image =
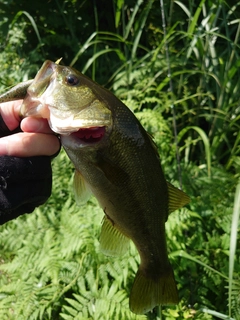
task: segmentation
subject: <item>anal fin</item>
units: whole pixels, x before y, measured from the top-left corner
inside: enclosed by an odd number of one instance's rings
[[[115,227],[114,226],[114,222],[112,221],[105,215],[103,219],[103,222],[99,242],[100,240],[100,250],[105,254],[109,256],[114,256],[121,255],[125,254],[128,249],[130,240],[124,235]]]

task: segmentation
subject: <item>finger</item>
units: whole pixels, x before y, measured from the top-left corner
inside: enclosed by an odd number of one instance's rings
[[[0,105],[0,109],[1,115],[5,123],[9,129],[9,130],[13,130],[18,127],[19,124],[21,120],[20,117],[20,109],[22,101],[23,100],[17,100],[15,101],[14,101],[3,103]]]
[[[32,133],[21,133],[14,134],[0,139],[0,155],[4,155],[22,157],[38,156],[43,155],[50,156],[58,152],[60,147],[60,143],[58,138],[52,134]]]
[[[53,133],[53,132],[50,128],[47,119],[29,117],[25,118],[24,118],[21,123],[21,128],[24,132],[49,133]]]

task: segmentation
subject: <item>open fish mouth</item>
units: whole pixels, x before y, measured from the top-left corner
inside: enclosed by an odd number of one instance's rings
[[[105,134],[106,130],[106,128],[104,127],[93,127],[89,128],[82,128],[77,131],[72,133],[71,135],[85,143],[89,144],[93,144],[98,142],[101,141]]]

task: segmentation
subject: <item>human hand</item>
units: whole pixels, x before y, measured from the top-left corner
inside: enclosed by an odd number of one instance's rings
[[[25,213],[30,213],[38,206],[47,201],[51,194],[52,182],[51,156],[57,153],[60,148],[60,143],[58,138],[51,130],[46,119],[42,119],[26,118],[22,120],[20,117],[20,108],[22,100],[4,103],[0,104],[0,199],[0,225]],[[23,132],[20,132],[20,127]]]
[[[0,138],[0,156],[4,155],[22,157],[27,157],[44,155],[49,156],[53,155],[57,153],[60,147],[60,143],[58,138],[54,134],[51,130],[46,119],[38,119],[29,117],[25,118],[21,121],[20,116],[20,107],[23,100],[17,100],[17,101],[2,103],[0,106],[0,113],[3,120],[7,127],[11,131],[15,129],[20,125],[22,132],[11,134],[7,136]]]

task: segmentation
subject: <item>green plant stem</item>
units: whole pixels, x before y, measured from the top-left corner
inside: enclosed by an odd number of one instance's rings
[[[232,220],[231,231],[230,244],[229,265],[229,285],[228,290],[229,310],[229,317],[231,317],[231,311],[232,303],[231,305],[232,297],[232,286],[233,282],[234,264],[236,250],[237,244],[237,240],[238,228],[240,216],[240,180],[239,182],[236,189],[234,205]]]

